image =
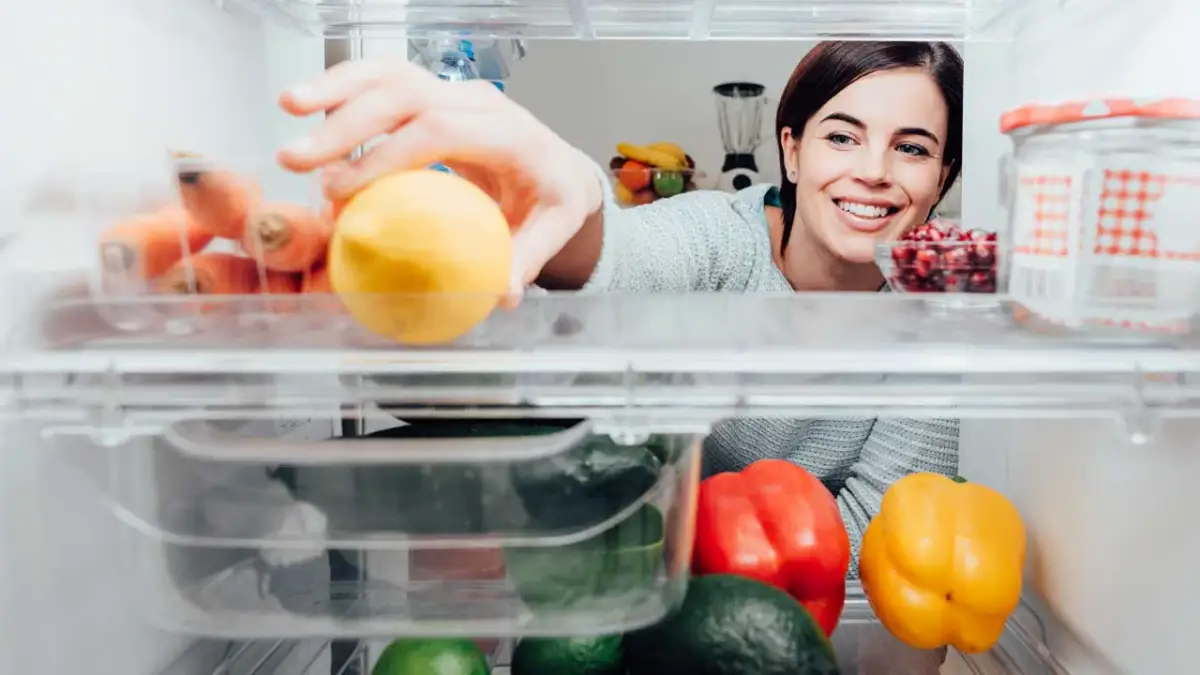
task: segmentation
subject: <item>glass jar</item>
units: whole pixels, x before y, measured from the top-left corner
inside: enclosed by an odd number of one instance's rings
[[[1004,192],[1009,220],[1003,266],[1016,320],[1021,325],[1140,336],[1166,336],[1187,333],[1200,305],[1200,230],[1193,219],[1200,213],[1200,101],[1177,99],[1141,101],[1115,99],[1018,108],[1003,115],[1000,128],[1014,141],[1011,155],[1006,159]]]

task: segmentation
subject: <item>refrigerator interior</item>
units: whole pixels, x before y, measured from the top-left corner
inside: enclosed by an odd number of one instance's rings
[[[1069,398],[1043,409],[1011,407],[999,393],[978,392],[961,430],[961,473],[1002,489],[1018,504],[1031,529],[1030,607],[1018,614],[1020,633],[993,655],[942,672],[1173,675],[1193,671],[1189,627],[1200,620],[1200,586],[1190,573],[1200,562],[1200,546],[1190,532],[1200,465],[1191,450],[1198,429],[1188,418],[1197,351],[1147,354],[1152,372],[1172,374],[1174,388],[1147,386],[1138,361],[1121,361],[1110,369],[1127,407],[1077,415]],[[272,98],[282,87],[326,66],[323,40],[275,13],[257,14],[231,2],[135,0],[45,0],[3,10],[9,26],[54,26],[53,31],[10,30],[0,49],[11,74],[0,81],[10,120],[0,132],[0,236],[19,235],[29,206],[52,211],[56,197],[46,181],[51,171],[80,171],[168,147],[233,157],[265,156],[308,125],[277,113]],[[107,455],[87,436],[48,449],[38,425],[5,422],[0,468],[0,599],[0,672],[68,675],[85,666],[102,675],[267,675],[325,675],[333,670],[328,640],[268,640],[245,645],[173,635],[144,625],[129,601],[121,544],[127,534],[97,487],[109,481]],[[1116,0],[1061,0],[1044,6],[1010,41],[1008,27],[1029,3],[1009,2],[987,37],[960,43],[967,66],[962,219],[992,229],[1002,227],[998,198],[1000,159],[1009,146],[997,129],[998,114],[1015,103],[1104,95],[1200,97],[1200,79],[1179,77],[1179,66],[1200,53],[1193,36],[1200,18],[1183,0],[1161,0],[1153,13]],[[780,71],[764,75],[775,92],[805,42],[637,42],[627,50],[605,40],[580,44],[534,41],[527,62],[514,69],[511,94],[591,153],[607,153],[620,126],[594,134],[572,106],[614,104],[636,86],[606,70],[634,66],[624,58],[675,58],[679,69],[728,50],[727,64],[760,59]],[[12,272],[31,272],[20,285],[5,283],[0,322],[9,333],[50,293],[53,274],[83,264],[88,247],[43,236],[25,240],[17,236],[3,253]],[[641,25],[644,36],[600,10],[587,26],[600,37],[704,37],[692,12],[712,11],[707,28],[719,37],[755,37],[755,32],[732,21],[726,3],[687,2]],[[631,134],[681,133],[697,139],[705,165],[719,160],[711,103],[689,100],[676,111],[666,99],[652,103],[624,102],[624,111],[654,106]],[[547,24],[556,38],[575,36],[583,3],[565,3]],[[591,97],[566,102],[545,89],[547,80],[585,80]],[[362,53],[407,55],[403,39],[368,32]],[[304,180],[277,175],[276,192],[303,195],[309,188]],[[909,405],[896,393],[880,392],[872,404],[884,413]],[[963,344],[958,374],[972,381],[972,345]],[[699,82],[688,95],[704,97],[718,75],[688,75]],[[370,654],[375,643],[349,643],[338,656]],[[296,434],[326,435],[333,422],[319,420]],[[889,347],[883,339],[865,361],[885,362]],[[872,630],[865,623],[841,634],[844,643]],[[759,152],[760,166],[776,169],[768,143]],[[927,5],[964,7],[972,3],[928,0]],[[571,58],[591,65],[562,70]],[[902,30],[920,35],[921,25],[901,25]],[[833,37],[849,33],[843,26],[827,29]]]

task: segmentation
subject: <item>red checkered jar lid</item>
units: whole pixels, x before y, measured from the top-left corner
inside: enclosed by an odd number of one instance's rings
[[[1001,131],[1006,134],[1025,128],[1039,126],[1054,126],[1096,120],[1133,117],[1169,120],[1200,120],[1200,100],[1180,98],[1161,98],[1147,99],[1113,98],[1045,105],[1041,104],[1024,105],[1006,112],[1001,116],[1000,125]]]

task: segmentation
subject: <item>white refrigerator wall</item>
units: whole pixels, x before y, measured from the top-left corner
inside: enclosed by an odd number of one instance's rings
[[[1134,445],[1124,422],[1031,420],[1016,424],[1006,421],[969,421],[963,424],[960,462],[964,475],[1004,490],[1014,499],[1031,527],[1031,584],[1074,635],[1052,630],[1051,647],[1074,673],[1184,674],[1198,671],[1194,627],[1200,624],[1200,538],[1196,533],[1195,513],[1200,513],[1200,453],[1200,424],[1178,420],[1162,427],[1147,445]],[[1005,106],[1032,101],[1050,102],[1095,97],[1200,97],[1200,80],[1187,67],[1200,59],[1200,16],[1191,0],[1159,0],[1148,5],[1115,0],[1068,0],[1060,13],[1025,34],[1006,59],[996,59],[982,92],[967,98],[971,110],[992,120]],[[1007,143],[994,132],[978,129],[981,135],[967,134],[979,151],[967,150],[972,172],[994,172]],[[966,182],[963,204],[967,214],[994,211],[995,182]],[[992,45],[971,45],[967,51],[969,68],[977,51],[997,49]]]
[[[40,184],[53,166],[95,166],[169,148],[194,150],[220,157],[267,157],[283,138],[305,127],[274,111],[273,97],[284,82],[323,68],[322,43],[265,29],[256,19],[218,8],[209,0],[41,0],[31,3],[5,3],[0,15],[1,100],[6,103],[0,138],[0,234],[37,230],[45,224],[21,214],[32,186]],[[118,523],[96,498],[96,481],[103,481],[102,459],[97,452],[90,481],[55,459],[39,436],[17,425],[0,427],[0,621],[0,673],[67,675],[85,670],[100,675],[149,675],[177,653],[185,640],[146,629],[132,614],[117,548]],[[63,269],[79,264],[65,235],[56,246],[33,247],[27,255],[6,257],[26,268]],[[0,287],[0,327],[10,328],[26,302],[35,302],[41,290],[27,285]],[[298,184],[285,179],[269,188],[279,193]],[[39,231],[37,239],[53,242],[57,235]]]

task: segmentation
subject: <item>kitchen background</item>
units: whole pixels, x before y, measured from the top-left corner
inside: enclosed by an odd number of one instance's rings
[[[739,81],[763,84],[768,100],[762,115],[762,142],[755,156],[764,181],[779,182],[778,159],[774,136],[774,116],[779,97],[795,65],[815,43],[807,41],[752,42],[584,41],[546,41],[529,43],[528,56],[515,66],[505,91],[568,140],[605,165],[614,154],[616,142],[640,144],[666,140],[681,145],[694,159],[706,178],[696,181],[699,188],[711,187],[720,172],[725,153],[720,140],[713,86],[724,82]],[[940,209],[944,215],[957,216],[961,210],[961,180]]]

